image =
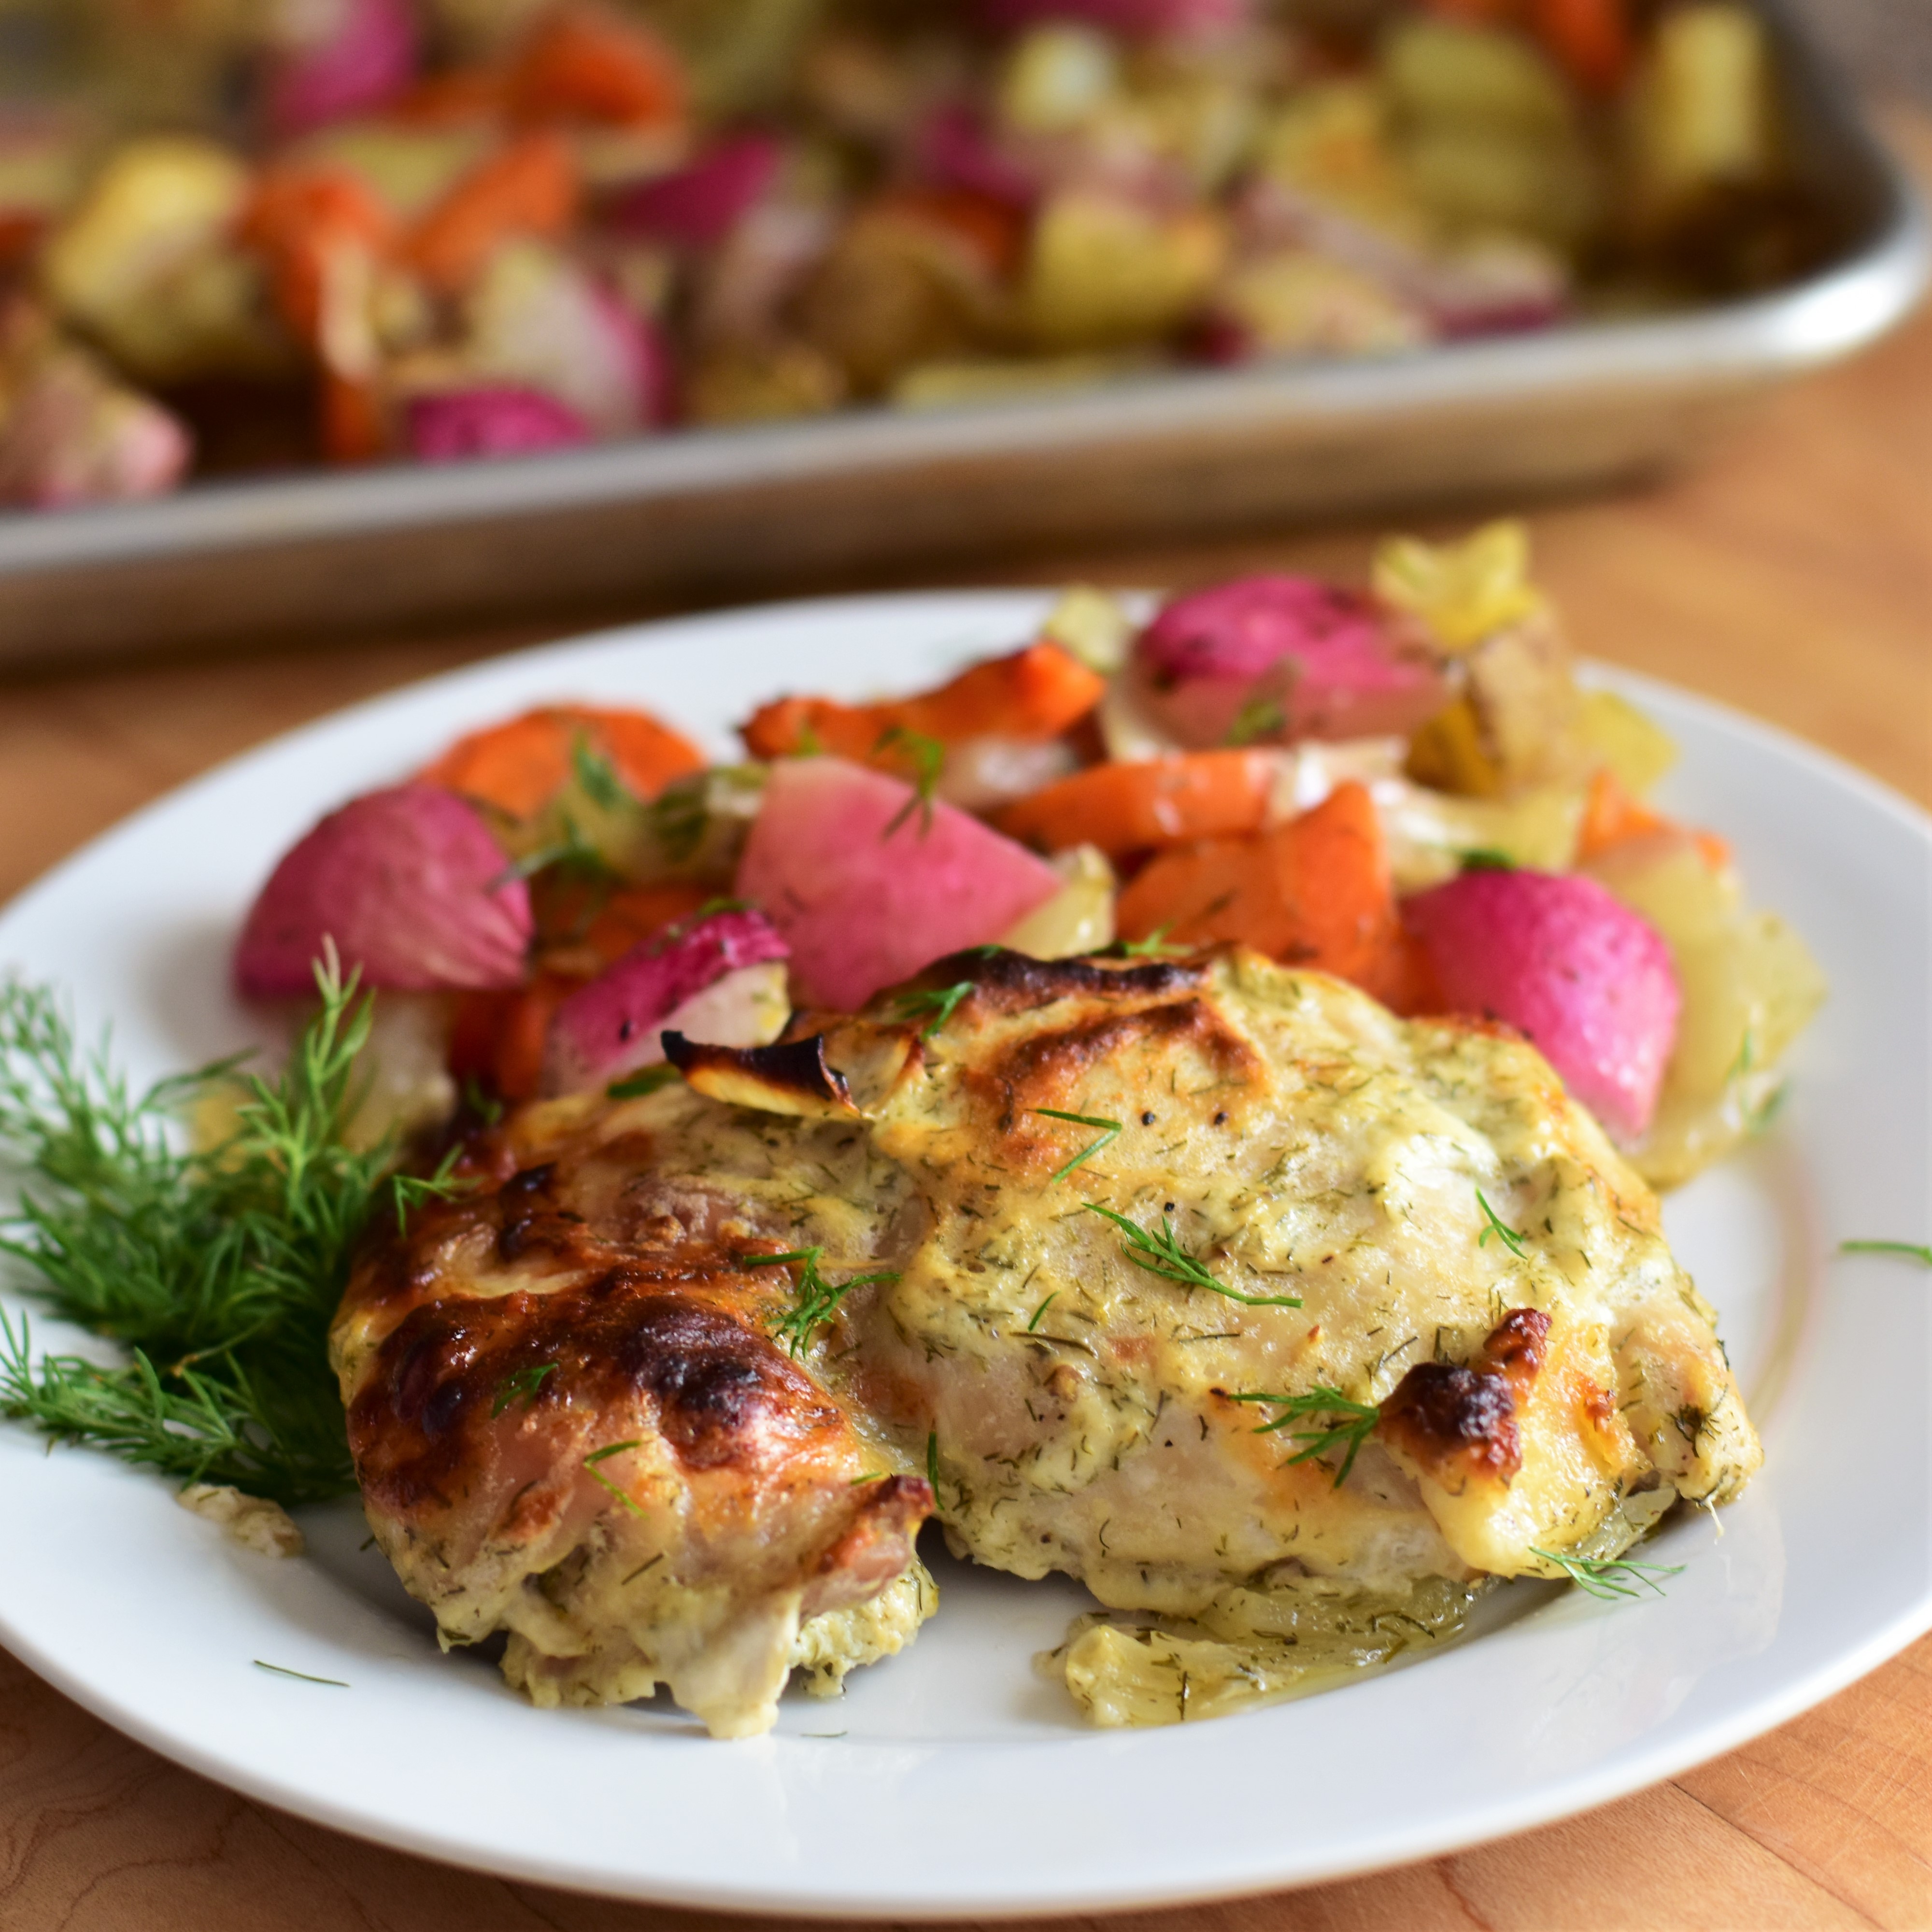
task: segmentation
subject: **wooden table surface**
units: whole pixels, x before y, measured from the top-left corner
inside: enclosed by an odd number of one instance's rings
[[[1932,804],[1932,312],[1864,359],[1783,394],[1741,426],[1702,467],[1647,495],[1534,514],[1538,566],[1585,649],[1770,717]],[[1246,1902],[1106,1921],[1119,1932],[1294,1932],[1396,1926],[1407,1931],[1932,1926],[1932,1636],[1828,1704],[1727,1757],[1572,1822],[1419,1866]],[[8,1932],[698,1932],[754,1923],[612,1903],[475,1876],[362,1844],[258,1805],[178,1768],[99,1724],[0,1651],[0,1928]],[[0,683],[0,901],[92,834],[220,758],[347,701],[547,634],[529,626],[487,635],[366,638],[321,651],[138,664]],[[1360,573],[1373,532],[1351,530],[1160,552],[1059,556],[986,571],[982,580],[1192,584],[1263,566]],[[1932,122],[1900,124],[1918,159],[1932,164]]]

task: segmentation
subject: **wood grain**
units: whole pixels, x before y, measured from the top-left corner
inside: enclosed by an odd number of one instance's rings
[[[1534,515],[1540,568],[1587,649],[1769,716],[1932,803],[1932,317],[1923,316],[1875,354],[1777,399],[1696,471],[1651,494]],[[1585,1817],[1426,1864],[1258,1900],[1106,1921],[1112,1932],[1743,1932],[1756,1928],[1932,1927],[1932,1637],[1818,1709],[1726,1757]],[[26,1932],[705,1932],[752,1922],[632,1906],[488,1880],[362,1844],[242,1799],[120,1738],[0,1652],[0,1929]],[[540,627],[481,635],[374,638],[323,652],[182,660],[0,684],[0,897],[12,892],[145,800],[262,737],[357,698],[532,640]],[[1341,530],[1273,542],[1034,559],[1023,570],[988,567],[980,580],[1192,584],[1257,566],[1360,571],[1371,533]],[[1932,122],[1903,123],[1902,136],[1932,164]]]

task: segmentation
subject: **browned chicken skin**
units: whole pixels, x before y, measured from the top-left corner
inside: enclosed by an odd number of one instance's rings
[[[540,1701],[629,1698],[662,1682],[722,1734],[762,1729],[793,1663],[826,1682],[903,1643],[934,1602],[911,1540],[935,1502],[956,1550],[1024,1577],[1064,1570],[1123,1612],[1211,1621],[1306,1579],[1328,1592],[1462,1589],[1487,1576],[1557,1574],[1550,1552],[1616,1555],[1677,1497],[1727,1501],[1760,1456],[1706,1307],[1662,1241],[1654,1199],[1528,1046],[1493,1028],[1400,1021],[1343,982],[1235,952],[1182,964],[1043,963],[987,950],[939,962],[914,984],[949,1004],[884,994],[863,1016],[800,1015],[780,1046],[742,1052],[671,1043],[684,1082],[626,1102],[590,1096],[525,1108],[468,1150],[477,1192],[429,1211],[371,1250],[345,1298],[334,1342],[370,1521],[400,1574],[454,1642],[510,1630],[506,1672]],[[1368,1419],[1346,1464],[1267,1425],[1330,1394]],[[838,1289],[795,1358],[777,1335],[812,1279]],[[1104,1209],[1181,1258],[1162,1268]]]

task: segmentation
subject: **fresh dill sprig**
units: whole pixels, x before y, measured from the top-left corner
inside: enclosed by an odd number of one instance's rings
[[[1634,1562],[1624,1558],[1583,1558],[1531,1546],[1530,1554],[1562,1568],[1572,1582],[1592,1597],[1607,1601],[1638,1598],[1641,1587],[1660,1596],[1665,1594],[1658,1579],[1681,1574],[1684,1565],[1660,1566]]]
[[[1478,1234],[1478,1247],[1484,1246],[1492,1234],[1516,1256],[1521,1258],[1526,1253],[1525,1237],[1501,1220],[1480,1190],[1476,1190],[1476,1198],[1487,1223]]]
[[[580,789],[592,803],[607,812],[615,812],[636,802],[609,758],[594,749],[586,734],[580,733],[574,742],[572,756],[573,772]]]
[[[494,1420],[519,1400],[526,1408],[534,1405],[544,1380],[560,1370],[560,1364],[554,1361],[520,1368],[506,1377],[498,1386],[490,1413]]]
[[[605,1089],[607,1097],[620,1100],[644,1097],[657,1092],[676,1082],[682,1076],[676,1067],[659,1064],[610,1083]]]
[[[755,1267],[798,1266],[794,1308],[770,1330],[774,1338],[784,1341],[793,1358],[800,1358],[816,1329],[828,1324],[845,1296],[860,1286],[899,1280],[896,1271],[878,1271],[854,1276],[839,1283],[826,1282],[819,1272],[818,1264],[824,1251],[821,1245],[777,1254],[743,1255],[739,1257],[741,1264]]]
[[[277,1079],[238,1076],[232,1059],[134,1091],[100,1050],[82,1051],[58,1002],[45,989],[0,982],[0,1154],[20,1174],[19,1204],[0,1220],[0,1250],[31,1272],[25,1286],[50,1312],[121,1344],[130,1359],[112,1366],[62,1354],[34,1358],[27,1324],[0,1323],[0,1411],[64,1442],[88,1444],[182,1481],[224,1484],[290,1505],[322,1500],[354,1488],[342,1410],[326,1344],[359,1234],[374,1214],[394,1214],[464,1185],[445,1168],[426,1179],[392,1174],[394,1148],[352,1149],[343,1136],[357,1097],[354,1064],[370,1029],[371,1003],[329,958],[316,969],[320,1005]],[[239,1079],[236,1129],[216,1147],[184,1152],[178,1144],[178,1118],[218,1084]]]
[[[1057,1298],[1059,1291],[1056,1290],[1049,1292],[1037,1306],[1026,1326],[1026,1332],[1030,1334],[1035,1331],[1052,1301]]]
[[[258,1659],[250,1660],[255,1667],[270,1673],[309,1683],[332,1688],[351,1688],[346,1681],[327,1678],[298,1671]]]
[[[1840,1254],[1876,1254],[1894,1256],[1916,1260],[1928,1268],[1932,1268],[1932,1244],[1920,1244],[1898,1240],[1869,1239],[1842,1240],[1838,1247]]]
[[[932,1015],[920,1030],[920,1039],[931,1039],[950,1021],[956,1009],[975,991],[975,982],[967,980],[944,988],[913,992],[899,996],[895,1002],[896,1018],[910,1019],[923,1011]]]
[[[1072,1156],[1050,1176],[1050,1182],[1058,1182],[1066,1178],[1091,1156],[1106,1147],[1124,1130],[1120,1122],[1100,1117],[1089,1117],[1054,1109],[1040,1108],[1030,1110],[1036,1115],[1104,1130],[1100,1137]]]
[[[1172,921],[1155,927],[1145,938],[1137,940],[1118,940],[1099,950],[1093,956],[1100,958],[1155,958],[1165,956],[1184,956],[1195,949],[1183,944],[1168,943],[1167,935],[1172,929]]]
[[[607,1445],[584,1457],[581,1466],[596,1482],[633,1514],[643,1518],[648,1514],[628,1492],[604,1475],[596,1466],[620,1454],[644,1446],[640,1440],[630,1440]]]
[[[926,1465],[928,1479],[937,1505],[940,1494],[940,1481],[936,1429],[929,1432],[926,1448]]]
[[[1223,741],[1228,748],[1246,747],[1262,737],[1281,732],[1286,728],[1287,716],[1281,704],[1267,698],[1251,698],[1240,706]]]
[[[1495,848],[1476,847],[1456,849],[1456,854],[1461,871],[1484,871],[1512,872],[1518,868],[1515,860],[1506,852]]]
[[[568,812],[562,814],[562,836],[516,859],[489,882],[488,890],[494,890],[556,867],[562,875],[578,879],[592,886],[614,888],[626,883],[625,875],[583,832]]]
[[[892,725],[882,732],[874,747],[874,754],[890,750],[901,751],[913,765],[915,774],[914,794],[887,824],[880,837],[889,840],[917,809],[921,817],[921,838],[930,833],[934,820],[937,788],[944,770],[946,755],[945,746],[938,739],[901,725]]]
[[[1235,1394],[1230,1400],[1280,1408],[1283,1413],[1253,1432],[1257,1434],[1277,1432],[1294,1422],[1324,1416],[1333,1418],[1327,1427],[1294,1430],[1292,1439],[1307,1445],[1288,1460],[1292,1465],[1325,1458],[1346,1444],[1346,1453],[1333,1480],[1338,1489],[1348,1475],[1360,1449],[1374,1431],[1380,1417],[1378,1406],[1354,1402],[1331,1387],[1320,1385],[1305,1394],[1292,1396],[1262,1393]]]
[[[1246,1306],[1300,1308],[1303,1304],[1300,1298],[1250,1296],[1224,1285],[1180,1244],[1172,1222],[1165,1215],[1158,1233],[1145,1229],[1126,1216],[1096,1203],[1087,1202],[1084,1207],[1116,1223],[1124,1238],[1125,1258],[1134,1264],[1165,1279],[1188,1288],[1202,1288]]]

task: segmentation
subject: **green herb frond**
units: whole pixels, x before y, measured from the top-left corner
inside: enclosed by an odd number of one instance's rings
[[[1051,1108],[1038,1108],[1031,1110],[1036,1115],[1102,1130],[1100,1137],[1072,1156],[1048,1177],[1051,1183],[1062,1180],[1094,1155],[1106,1148],[1123,1132],[1122,1123],[1102,1117],[1090,1117]]]
[[[914,794],[888,823],[881,837],[889,840],[916,810],[920,814],[922,838],[930,832],[933,824],[937,788],[946,763],[946,748],[940,740],[903,726],[892,725],[883,731],[874,746],[874,754],[892,750],[902,754],[912,766],[914,775]]]
[[[354,1149],[343,1138],[355,1102],[353,1066],[371,1024],[371,1003],[329,958],[316,969],[320,1006],[277,1078],[242,1077],[233,1132],[212,1148],[183,1150],[179,1118],[218,1084],[238,1080],[235,1060],[134,1091],[100,1050],[84,1052],[52,994],[14,982],[0,985],[0,1154],[18,1173],[19,1202],[0,1221],[0,1250],[23,1266],[26,1287],[53,1316],[85,1327],[127,1348],[130,1359],[109,1367],[68,1354],[33,1359],[26,1324],[5,1326],[0,1350],[0,1411],[61,1440],[92,1444],[182,1480],[226,1483],[290,1505],[320,1500],[353,1488],[341,1407],[326,1359],[326,1337],[362,1229],[376,1212],[404,1215],[427,1198],[446,1198],[465,1184],[445,1167],[428,1178],[392,1174],[393,1148]]]
[[[1123,1235],[1124,1258],[1137,1267],[1185,1287],[1204,1288],[1245,1306],[1299,1308],[1303,1305],[1300,1298],[1250,1296],[1223,1284],[1180,1244],[1171,1220],[1164,1215],[1158,1232],[1145,1229],[1126,1216],[1091,1202],[1084,1206],[1116,1224]]]
[[[659,1064],[610,1083],[606,1088],[607,1098],[621,1100],[645,1097],[676,1083],[682,1077],[677,1069],[666,1064]]]
[[[864,1286],[898,1280],[897,1272],[884,1270],[855,1275],[838,1284],[826,1282],[820,1274],[818,1264],[824,1250],[819,1245],[808,1249],[769,1255],[743,1255],[739,1258],[742,1265],[798,1267],[794,1307],[771,1328],[772,1336],[784,1342],[794,1358],[801,1358],[814,1333],[830,1322],[839,1304],[853,1290]]]
[[[1518,1258],[1526,1255],[1525,1236],[1502,1221],[1480,1190],[1476,1190],[1476,1198],[1485,1219],[1486,1225],[1478,1234],[1478,1246],[1482,1248],[1493,1234]]]
[[[498,1385],[490,1413],[493,1420],[500,1417],[514,1402],[520,1401],[526,1408],[534,1404],[546,1378],[560,1371],[560,1364],[552,1361],[526,1366],[509,1373]]]
[[[895,1002],[895,1017],[901,1020],[912,1018],[923,1011],[932,1016],[920,1030],[921,1039],[932,1039],[950,1019],[957,1007],[975,991],[975,982],[966,980],[944,988],[912,992],[898,996]]]
[[[1327,1458],[1338,1450],[1346,1449],[1333,1481],[1336,1488],[1346,1480],[1359,1452],[1373,1432],[1380,1418],[1378,1406],[1355,1402],[1331,1387],[1320,1385],[1302,1395],[1288,1396],[1264,1393],[1239,1394],[1229,1397],[1235,1402],[1260,1404],[1280,1408],[1282,1413],[1253,1432],[1257,1434],[1276,1433],[1295,1422],[1324,1417],[1330,1418],[1327,1426],[1294,1430],[1293,1440],[1307,1445],[1288,1460],[1292,1465]]]
[[[1874,1254],[1894,1256],[1915,1260],[1928,1268],[1932,1268],[1932,1244],[1920,1244],[1898,1240],[1869,1239],[1844,1240],[1839,1244],[1840,1254]]]
[[[1592,1596],[1606,1601],[1636,1598],[1644,1588],[1660,1596],[1665,1594],[1658,1580],[1681,1574],[1684,1565],[1662,1566],[1634,1562],[1624,1558],[1586,1558],[1531,1546],[1530,1554],[1562,1568],[1571,1582]]]

